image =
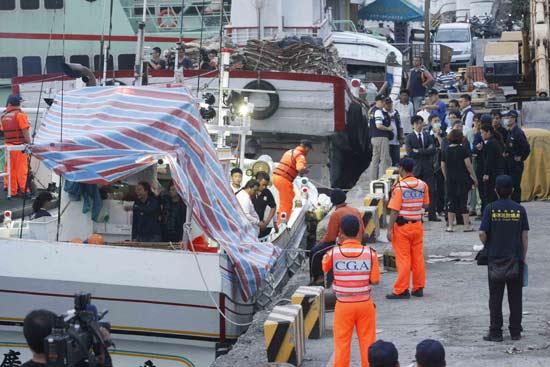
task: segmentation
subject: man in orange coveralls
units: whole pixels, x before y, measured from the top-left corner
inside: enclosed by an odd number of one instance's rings
[[[293,183],[295,178],[299,175],[306,173],[306,157],[308,153],[313,147],[311,140],[304,139],[296,148],[286,151],[283,155],[280,161],[274,170],[273,177],[273,183],[277,189],[279,194],[279,204],[277,213],[278,217],[278,222],[280,225],[281,219],[281,213],[286,213],[287,219],[289,218],[292,210],[294,197],[294,190]]]
[[[332,269],[334,274],[333,290],[337,298],[334,315],[334,367],[348,367],[350,363],[350,349],[354,326],[358,337],[361,355],[361,363],[362,367],[368,367],[368,347],[376,341],[376,313],[374,304],[371,298],[371,284],[376,285],[380,280],[380,274],[377,253],[368,246],[364,246],[356,238],[360,228],[358,219],[352,215],[345,215],[341,221],[341,232],[339,244],[325,254],[323,261],[323,271],[326,273]]]
[[[7,107],[1,117],[1,124],[6,145],[12,145],[31,144],[29,129],[30,127],[27,116],[20,108],[21,97],[17,95],[10,95],[7,102]],[[11,151],[9,155],[6,159],[5,171],[7,171],[7,159],[10,159],[11,191],[10,196],[16,196],[19,188],[22,194],[31,189],[27,187],[28,165],[28,156],[22,151]],[[8,179],[4,177],[4,190],[8,190]]]
[[[391,211],[388,226],[387,238],[392,244],[395,254],[397,271],[398,275],[391,294],[385,296],[389,299],[407,299],[411,297],[409,291],[411,272],[412,270],[412,296],[422,297],[425,284],[425,268],[423,250],[423,232],[422,219],[423,209],[429,206],[429,192],[428,185],[423,181],[414,177],[412,173],[415,162],[410,158],[403,158],[400,163],[400,172],[401,180],[394,185],[391,198],[388,207]]]

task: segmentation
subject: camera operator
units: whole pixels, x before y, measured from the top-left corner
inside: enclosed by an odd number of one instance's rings
[[[24,319],[23,330],[26,341],[32,353],[32,359],[23,364],[21,367],[43,367],[47,366],[46,362],[47,358],[44,348],[45,347],[44,339],[49,335],[50,335],[57,316],[53,312],[46,310],[36,310],[29,313]]]

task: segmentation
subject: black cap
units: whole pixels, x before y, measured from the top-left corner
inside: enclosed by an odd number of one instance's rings
[[[393,343],[384,341],[382,340],[378,340],[368,348],[368,359],[370,367],[395,367],[398,362],[398,352],[396,348]]]
[[[480,121],[482,124],[491,123],[492,121],[492,116],[488,114],[483,114],[480,119]]]
[[[359,232],[359,221],[357,217],[353,215],[346,215],[341,219],[340,226],[341,229],[344,234],[349,237],[356,237]]]
[[[386,97],[384,101],[386,102],[384,103],[393,103],[393,102],[392,98],[388,96],[389,97]]]
[[[347,197],[346,193],[343,190],[339,189],[333,189],[330,196],[331,201],[333,205],[338,205],[342,204],[346,201]]]
[[[433,88],[431,88],[428,92],[428,94],[429,96],[434,95],[438,95],[439,93],[437,89]]]
[[[23,100],[21,96],[19,95],[10,95],[7,100],[7,104],[8,104],[12,106],[19,106],[22,100]]]
[[[509,189],[513,187],[513,181],[510,175],[499,175],[496,179],[495,183],[495,187],[498,189]]]
[[[414,161],[413,159],[408,157],[403,157],[405,158],[402,158],[399,164],[399,166],[403,168],[404,170],[408,172],[412,172],[414,167]]]
[[[444,367],[446,363],[445,360],[445,351],[443,345],[438,341],[430,339],[426,339],[418,344],[416,348],[416,356],[415,356],[417,363],[424,367]]]
[[[517,119],[518,117],[518,112],[515,110],[510,110],[502,114],[502,116],[508,116],[513,117]]]
[[[311,140],[307,139],[304,139],[300,141],[300,145],[307,148],[312,149],[313,149],[313,144]]]
[[[381,94],[378,94],[377,96],[376,94],[375,101],[381,101],[385,100],[386,96],[385,98],[385,95]]]

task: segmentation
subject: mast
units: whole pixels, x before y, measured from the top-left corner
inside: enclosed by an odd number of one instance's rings
[[[136,62],[134,68],[134,85],[140,86],[142,85],[143,69],[143,61],[144,39],[144,33],[146,22],[147,0],[143,0],[143,10],[142,21],[138,24],[137,43],[136,58]]]

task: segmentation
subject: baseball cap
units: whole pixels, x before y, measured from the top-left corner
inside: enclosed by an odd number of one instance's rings
[[[386,96],[385,98],[385,95],[381,94],[378,94],[377,96],[376,94],[375,101],[381,101],[385,100]]]
[[[416,356],[415,356],[417,363],[424,367],[444,367],[446,363],[445,360],[445,351],[443,345],[438,341],[430,339],[426,339],[418,344],[416,348]]]
[[[434,88],[432,88],[428,91],[428,95],[430,95],[428,96],[435,95],[439,94],[438,90]]]
[[[22,100],[23,100],[21,96],[19,95],[10,95],[7,100],[7,104],[14,106],[19,106]]]
[[[480,122],[483,124],[487,123],[491,123],[492,122],[492,118],[491,115],[487,114],[483,114],[482,116],[481,114]]]
[[[512,178],[508,175],[499,175],[496,179],[495,183],[495,187],[498,189],[508,189],[513,187],[513,182]]]
[[[343,190],[339,189],[333,189],[330,196],[331,201],[333,205],[339,205],[345,202],[347,198],[347,196],[345,192]]]
[[[300,141],[300,145],[301,145],[310,149],[313,149],[313,144],[311,140],[307,139],[304,139]]]
[[[378,340],[368,348],[368,359],[370,367],[395,367],[398,362],[398,352],[396,348],[393,343],[384,341],[382,340]]]
[[[340,227],[342,231],[346,236],[353,237],[357,235],[359,231],[359,222],[357,218],[353,215],[345,215],[341,220]]]
[[[393,102],[392,98],[388,96],[389,97],[386,97],[384,101],[387,103],[393,103]]]
[[[516,118],[518,117],[518,112],[515,110],[510,110],[502,114],[502,116],[508,116]]]

